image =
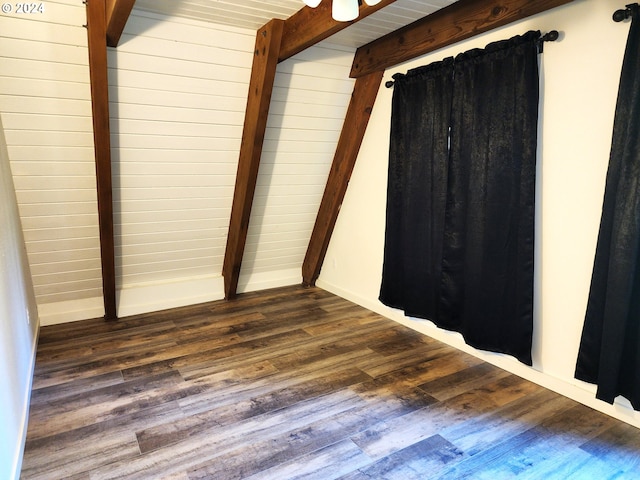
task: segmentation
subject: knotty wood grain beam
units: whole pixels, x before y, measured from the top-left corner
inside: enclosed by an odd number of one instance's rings
[[[86,3],[89,59],[95,153],[99,226],[105,319],[117,319],[116,308],[115,263],[113,217],[111,157],[110,145],[109,104],[107,68],[106,22],[105,0],[90,0]]]
[[[334,157],[333,162],[314,227],[302,267],[303,283],[308,286],[314,285],[320,271],[338,215],[357,157],[368,123],[384,72],[382,70],[357,78]]]
[[[136,0],[107,0],[106,5],[107,24],[106,31],[107,45],[111,47],[117,47],[118,44],[128,18]]]
[[[364,3],[360,6],[358,18],[351,22],[338,22],[333,19],[331,13],[332,2],[324,1],[316,8],[304,7],[289,18],[285,20],[282,43],[279,56],[279,61],[283,61],[292,56],[321,41],[379,10],[393,3],[396,0],[383,0],[375,6],[369,6]]]
[[[568,3],[574,0],[460,0],[455,3],[359,48],[356,52],[352,66],[350,77],[355,78],[388,68],[438,49],[496,28]]]
[[[252,205],[269,109],[282,37],[284,20],[274,19],[257,31],[245,118],[229,228],[222,274],[224,278],[225,299],[235,298]]]

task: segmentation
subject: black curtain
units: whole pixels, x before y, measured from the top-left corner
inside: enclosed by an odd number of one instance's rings
[[[404,309],[408,315],[430,319],[440,327],[461,332],[467,343],[477,348],[509,354],[530,366],[533,316],[534,207],[538,101],[539,97],[537,55],[540,32],[529,33],[464,53],[451,60],[412,71],[396,78],[393,103],[385,251],[380,300],[387,305]],[[415,78],[422,75],[426,77],[421,83]],[[453,63],[452,72],[443,67]],[[416,84],[406,89],[406,83]]]
[[[626,396],[636,410],[640,409],[640,179],[640,13],[638,5],[631,6],[632,20],[623,63],[614,123],[612,145],[607,175],[600,228],[585,319],[576,368],[576,378],[598,385],[596,397],[611,404],[618,395]]]
[[[432,319],[437,318],[440,293],[442,245],[447,184],[448,156],[448,137],[452,99],[453,57],[413,70],[404,75],[396,75],[392,105],[391,132],[387,196],[386,230],[382,282],[380,300],[388,306],[404,309],[408,315]]]

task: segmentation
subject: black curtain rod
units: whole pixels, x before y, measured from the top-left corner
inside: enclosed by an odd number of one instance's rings
[[[555,41],[559,38],[559,32],[556,30],[552,30],[540,37],[538,41],[538,49],[541,54],[544,51],[542,46],[544,42],[548,42]],[[390,81],[385,82],[385,86],[388,88],[392,88],[395,82],[392,80],[388,80]]]
[[[620,22],[625,20],[631,17],[633,9],[640,6],[636,3],[626,5],[625,9],[619,9],[614,12],[612,17],[614,22]]]
[[[556,41],[559,37],[559,32],[556,30],[552,30],[540,37],[538,41],[538,47],[539,53],[543,53],[543,46],[544,42],[551,42]]]

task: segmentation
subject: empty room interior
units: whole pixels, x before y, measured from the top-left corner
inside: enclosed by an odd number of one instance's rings
[[[0,17],[0,369],[0,479],[462,479],[639,479],[640,471],[640,95],[640,5],[619,0],[48,0],[2,3]]]

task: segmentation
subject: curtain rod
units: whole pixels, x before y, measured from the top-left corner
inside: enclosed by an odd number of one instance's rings
[[[543,53],[543,46],[544,42],[551,42],[556,41],[559,37],[559,32],[556,30],[551,30],[542,36],[538,41],[538,43],[539,53]]]
[[[555,41],[559,38],[559,32],[556,30],[552,30],[542,36],[538,40],[538,48],[540,54],[544,51],[542,46],[544,42],[548,42]],[[385,82],[385,88],[392,88],[395,82],[392,80],[388,80],[390,81]]]
[[[612,19],[616,22],[620,22],[625,20],[631,17],[633,9],[639,7],[638,3],[633,3],[635,4],[630,4],[626,5],[625,9],[621,9],[617,10],[613,13]]]

